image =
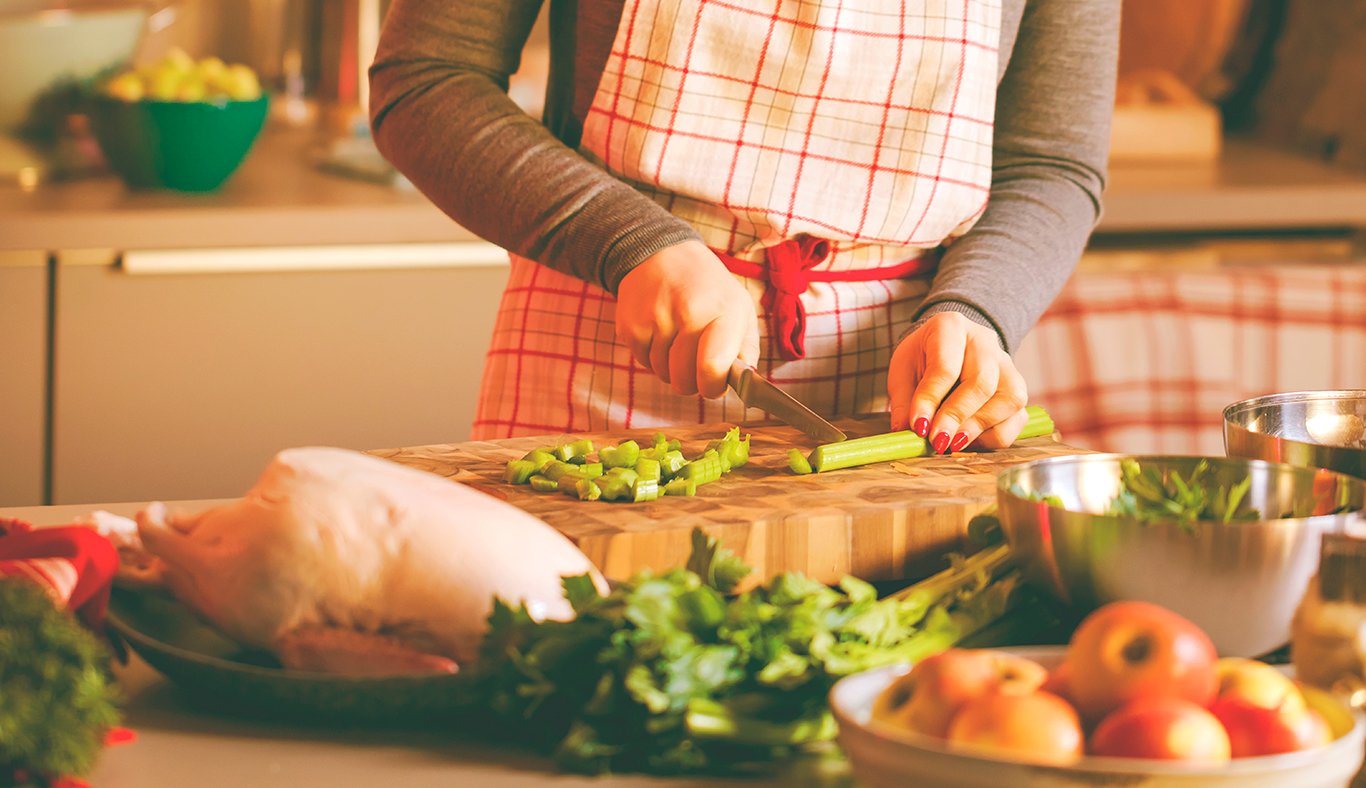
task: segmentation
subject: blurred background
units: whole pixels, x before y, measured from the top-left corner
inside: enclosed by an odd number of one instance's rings
[[[463,441],[469,434],[483,358],[506,271],[506,254],[446,219],[378,156],[368,138],[366,73],[388,0],[0,1],[0,403],[0,506],[234,496],[284,447],[313,443],[367,449]],[[1230,402],[1281,390],[1366,388],[1366,276],[1361,240],[1366,220],[1366,0],[1126,0],[1106,213],[1076,275],[1015,356],[1030,385],[1032,402],[1047,407],[1072,446],[1137,453],[1223,453],[1220,412]],[[543,105],[549,40],[543,13],[509,92],[533,116]],[[181,106],[173,112],[140,102],[90,102],[90,87],[130,69],[139,97],[165,90]],[[229,83],[222,68],[249,68],[255,83]],[[213,159],[220,171],[186,173]]]

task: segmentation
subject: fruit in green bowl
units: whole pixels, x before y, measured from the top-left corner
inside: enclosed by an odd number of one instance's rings
[[[228,65],[219,58],[211,56],[196,61],[182,50],[175,48],[159,61],[117,75],[104,83],[101,93],[130,103],[143,100],[186,102],[256,101],[262,94],[258,78],[251,68],[243,64]]]
[[[87,109],[92,131],[112,168],[132,189],[165,188],[183,191],[201,192],[216,189],[233,173],[249,151],[265,121],[269,99],[263,95],[254,101],[196,102],[125,101],[105,96],[94,96]]]

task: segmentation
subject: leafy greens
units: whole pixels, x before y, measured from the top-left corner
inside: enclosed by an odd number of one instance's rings
[[[834,737],[835,726],[825,700],[836,679],[872,667],[918,659],[944,649],[1000,618],[1020,596],[1021,575],[1009,568],[1009,552],[1004,544],[955,561],[951,568],[881,601],[870,584],[848,576],[835,589],[794,573],[782,574],[737,596],[728,596],[751,569],[697,529],[687,566],[660,573],[642,572],[601,596],[587,575],[564,579],[564,588],[577,616],[571,622],[533,621],[526,610],[496,600],[482,656],[484,702],[509,728],[551,746],[563,767],[581,772],[638,771],[677,773],[720,770],[791,754]]]

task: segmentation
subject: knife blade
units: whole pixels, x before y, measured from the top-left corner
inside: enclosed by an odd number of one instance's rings
[[[772,416],[800,430],[809,436],[823,443],[829,443],[846,440],[846,435],[810,409],[763,377],[752,367],[737,359],[732,365],[728,374],[728,383],[738,396],[747,406],[763,410]]]

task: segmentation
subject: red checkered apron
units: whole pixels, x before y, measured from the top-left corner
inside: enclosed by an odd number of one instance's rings
[[[627,0],[612,51],[584,126],[581,153],[693,225],[755,297],[762,337],[759,370],[817,411],[832,416],[886,410],[886,370],[894,347],[928,289],[936,248],[966,231],[984,210],[989,192],[1000,0],[746,0]],[[730,394],[716,400],[680,396],[634,362],[629,348],[614,341],[614,299],[603,290],[515,255],[487,359],[474,439],[764,418]]]

